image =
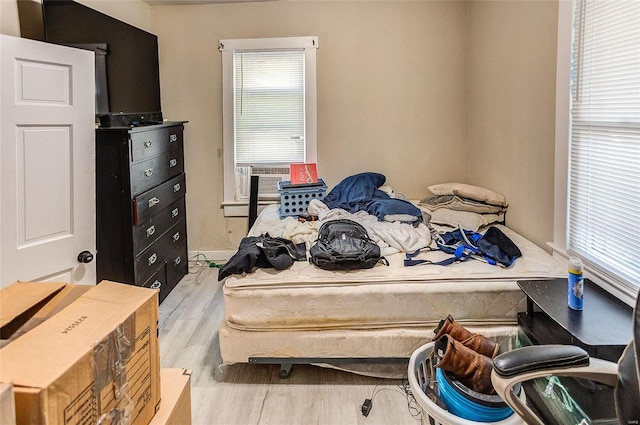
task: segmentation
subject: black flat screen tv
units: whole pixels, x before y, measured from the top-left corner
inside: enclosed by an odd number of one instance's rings
[[[87,48],[96,52],[96,89],[97,93],[96,114],[128,114],[161,113],[158,50],[157,36],[76,2],[69,0],[42,0],[45,41],[52,43]]]

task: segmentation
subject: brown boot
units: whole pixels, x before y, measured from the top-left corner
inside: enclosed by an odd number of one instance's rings
[[[482,335],[472,333],[455,321],[451,315],[448,315],[445,319],[441,320],[434,332],[436,334],[433,340],[436,340],[446,333],[465,346],[479,353],[492,358],[496,356],[500,346],[492,340]]]
[[[493,366],[493,360],[466,347],[446,333],[436,340],[434,348],[436,356],[441,357],[441,359],[437,366],[453,374],[465,385],[475,391],[486,394],[495,394],[491,381],[491,373]]]

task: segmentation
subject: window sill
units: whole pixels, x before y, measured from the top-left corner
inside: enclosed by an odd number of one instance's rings
[[[618,282],[598,270],[591,267],[587,264],[584,264],[584,277],[590,279],[599,286],[623,302],[630,306],[634,306],[635,299],[638,295],[638,288],[633,288]],[[565,248],[560,245],[550,241],[547,245],[552,248],[554,257],[560,262],[567,263],[570,257]]]

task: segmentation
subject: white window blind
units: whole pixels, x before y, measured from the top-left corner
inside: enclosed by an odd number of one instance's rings
[[[292,50],[240,51],[234,53],[235,149],[236,166],[254,166],[260,164],[282,164],[287,166],[291,163],[304,162],[305,156],[305,110],[304,49]]]
[[[572,64],[572,100],[568,203],[567,244],[569,253],[579,256],[589,265],[623,285],[640,287],[640,259],[638,253],[640,226],[640,1],[626,1],[582,0],[576,2]]]

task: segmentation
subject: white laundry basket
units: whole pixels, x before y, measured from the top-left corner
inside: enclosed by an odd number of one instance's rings
[[[408,368],[408,377],[411,390],[422,411],[422,425],[476,425],[480,424],[503,425],[519,425],[524,424],[523,420],[515,413],[505,419],[494,422],[479,422],[473,421],[459,417],[440,407],[433,401],[426,396],[425,391],[431,379],[432,369],[430,363],[434,348],[434,343],[431,342],[420,347],[414,351],[410,358]],[[524,391],[522,391],[521,396],[524,400]]]

